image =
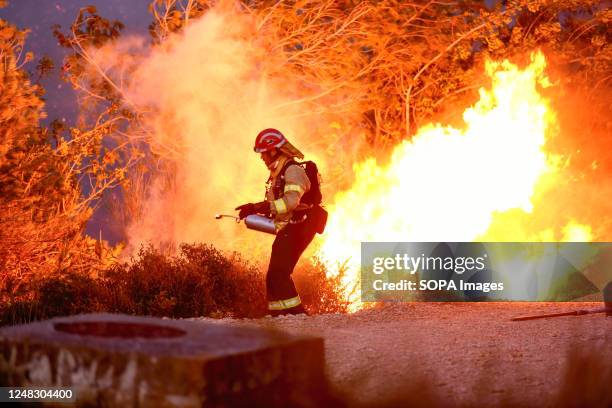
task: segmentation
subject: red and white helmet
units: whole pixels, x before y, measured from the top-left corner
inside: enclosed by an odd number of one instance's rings
[[[287,139],[285,137],[281,132],[277,130],[272,128],[268,128],[261,131],[257,136],[255,141],[254,152],[261,153],[267,151],[273,148],[279,148],[287,143]]]

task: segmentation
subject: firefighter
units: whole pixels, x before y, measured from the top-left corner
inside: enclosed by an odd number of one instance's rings
[[[317,179],[311,181],[304,167],[295,160],[304,158],[303,154],[289,142],[281,132],[275,129],[265,129],[256,136],[254,150],[258,153],[270,172],[266,188],[265,200],[258,203],[245,204],[236,208],[241,219],[253,214],[260,214],[273,218],[277,232],[272,248],[266,279],[268,310],[272,316],[306,313],[291,276],[293,270],[301,255],[313,239],[316,232],[320,231],[320,220],[313,216],[318,213],[312,210],[320,204],[320,192]],[[316,196],[312,199],[313,193],[318,192],[318,201]]]

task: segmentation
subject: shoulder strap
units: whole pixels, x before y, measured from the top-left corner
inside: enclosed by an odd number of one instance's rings
[[[300,164],[292,159],[285,162],[275,182],[272,186],[272,193],[275,198],[277,198],[281,196],[285,186],[285,173],[288,168],[289,167],[294,164]]]
[[[299,163],[292,158],[285,163],[279,175],[284,179],[284,175],[287,169],[292,165],[297,165],[301,164]]]

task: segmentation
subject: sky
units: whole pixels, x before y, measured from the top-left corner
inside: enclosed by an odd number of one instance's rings
[[[96,6],[100,15],[111,20],[117,19],[123,22],[126,26],[123,33],[139,33],[147,36],[147,28],[152,19],[147,9],[150,0],[67,0],[60,1],[54,0],[8,0],[8,6],[0,10],[0,17],[22,29],[29,28],[31,31],[26,40],[26,51],[33,51],[36,58],[25,67],[30,71],[34,71],[37,61],[43,56],[49,56],[57,67],[61,66],[62,57],[69,51],[60,47],[52,34],[52,26],[59,23],[65,33],[74,20],[80,8],[92,5]],[[57,119],[62,120],[69,124],[74,122],[77,108],[73,92],[69,85],[61,81],[56,68],[50,77],[43,80],[42,84],[46,91],[46,110],[48,117],[45,122]]]
[[[29,28],[31,31],[26,40],[25,51],[32,51],[35,55],[35,59],[24,67],[29,71],[34,73],[37,62],[41,57],[46,56],[52,59],[56,67],[61,67],[63,57],[70,51],[60,47],[52,34],[52,25],[60,24],[64,33],[68,31],[80,8],[92,5],[97,7],[99,15],[110,20],[119,20],[125,24],[124,34],[141,34],[148,37],[148,26],[152,20],[147,8],[150,0],[9,0],[7,7],[0,9],[0,17],[22,29]],[[77,106],[74,92],[69,85],[61,80],[56,68],[50,76],[41,82],[46,91],[45,97],[47,117],[42,124],[46,124],[57,118],[70,126],[76,122]],[[115,228],[106,208],[102,207],[94,214],[85,231],[93,237],[106,239],[114,244],[123,238]]]

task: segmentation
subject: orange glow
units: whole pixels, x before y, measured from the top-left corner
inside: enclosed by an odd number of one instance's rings
[[[592,241],[593,237],[592,229],[589,225],[585,225],[572,221],[567,224],[563,229],[563,241],[570,242],[585,242]]]
[[[348,260],[349,271],[345,278],[346,295],[355,310],[362,307],[358,299],[359,271],[360,241],[471,241],[475,240],[502,241],[522,240],[526,235],[532,240],[591,240],[591,228],[574,222],[563,228],[563,237],[555,237],[555,231],[517,232],[512,219],[532,212],[537,194],[554,184],[559,169],[558,158],[545,150],[546,140],[554,136],[556,120],[547,100],[538,92],[538,87],[549,87],[550,83],[544,73],[546,62],[543,53],[532,53],[530,65],[523,70],[509,62],[486,62],[486,73],[493,83],[490,89],[480,88],[480,100],[463,112],[464,130],[438,124],[430,124],[419,129],[412,139],[402,143],[395,148],[388,164],[382,165],[372,158],[354,166],[355,182],[349,190],[337,193],[330,208],[330,219],[319,254],[328,267],[329,273],[337,273],[338,265]],[[508,229],[498,228],[489,232],[493,219],[503,214]]]

